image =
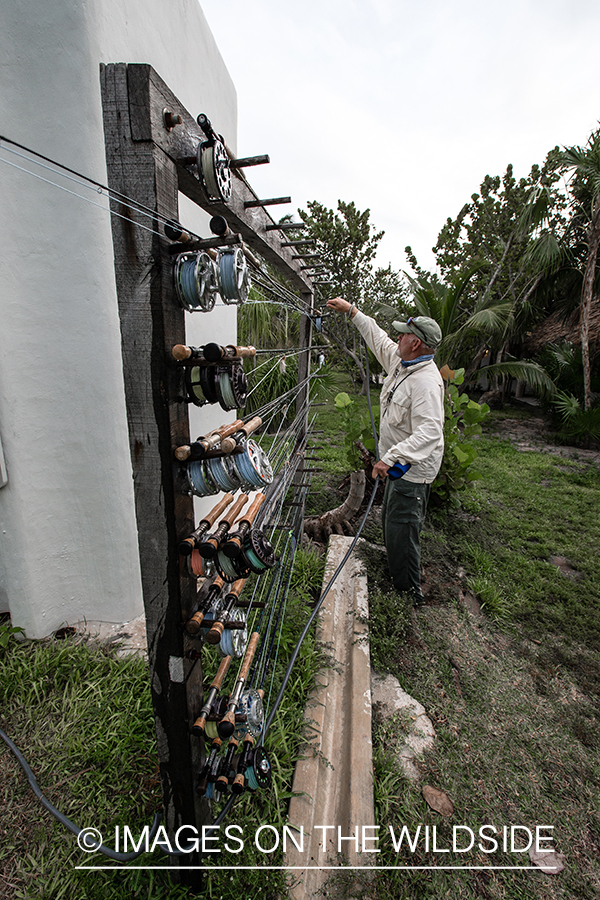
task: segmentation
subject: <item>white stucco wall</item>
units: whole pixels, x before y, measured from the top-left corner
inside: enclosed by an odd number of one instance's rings
[[[78,620],[125,621],[142,612],[141,590],[124,393],[110,223],[108,213],[0,162],[0,188],[4,215],[0,220],[0,429],[9,482],[0,491],[0,609],[9,604],[13,624],[23,626],[30,637],[44,636],[64,623]],[[196,0],[13,0],[0,11],[0,129],[5,135],[106,184],[99,64],[103,62],[149,62],[193,115],[205,111],[233,150],[236,146],[236,99],[233,85]],[[230,310],[210,313],[214,330],[229,341],[235,340],[235,318]],[[208,340],[206,315],[190,325],[190,335],[198,344]],[[22,161],[0,148],[0,157],[22,165]],[[59,178],[66,188],[82,193],[81,188]]]

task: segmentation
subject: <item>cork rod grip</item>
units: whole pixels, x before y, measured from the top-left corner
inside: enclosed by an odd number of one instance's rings
[[[208,529],[234,500],[233,494],[227,492],[222,499],[207,514],[201,521],[195,531],[186,538],[181,541],[179,545],[179,552],[183,555],[189,555],[196,546],[198,540],[202,538]]]
[[[260,639],[260,632],[254,632],[250,639],[238,677],[238,682],[240,681],[245,682]]]
[[[242,494],[223,518],[222,523],[227,525],[229,528],[233,524],[245,505],[248,501],[248,495]]]
[[[244,522],[251,526],[260,508],[266,499],[266,495],[264,493],[260,493],[255,498],[243,517],[236,523],[238,527]]]
[[[236,433],[244,434],[247,437],[258,429],[262,425],[262,421],[261,417],[257,416],[244,425],[237,429]],[[237,440],[228,436],[221,442],[221,450],[225,453],[229,453],[233,451],[237,445]]]
[[[191,358],[192,354],[192,348],[181,344],[176,344],[172,349],[172,354],[175,360],[182,361]]]
[[[254,346],[250,346],[244,347],[236,346],[233,348],[235,351],[235,356],[239,358],[250,358],[256,356],[256,349]]]
[[[211,689],[220,690],[233,658],[232,656],[226,656],[221,662],[211,685]]]

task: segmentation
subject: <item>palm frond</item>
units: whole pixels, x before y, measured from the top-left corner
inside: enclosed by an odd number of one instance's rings
[[[503,330],[511,323],[513,307],[512,301],[504,303],[495,303],[494,305],[484,306],[472,313],[464,324],[461,330],[493,332]]]
[[[479,371],[487,376],[503,376],[525,381],[535,390],[550,395],[554,395],[556,388],[551,378],[545,369],[536,362],[523,360],[511,360],[490,365]]]
[[[564,421],[566,421],[577,415],[581,410],[581,406],[580,402],[573,394],[562,391],[558,391],[553,402],[554,407]]]

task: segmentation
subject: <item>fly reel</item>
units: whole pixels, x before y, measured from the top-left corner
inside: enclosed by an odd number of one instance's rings
[[[234,557],[225,548],[219,551],[215,560],[214,560],[217,572],[222,579],[229,582],[248,577],[253,572],[258,575],[262,574],[268,569],[274,567],[276,560],[274,549],[262,531],[258,529],[252,529],[239,552]]]
[[[247,787],[251,790],[264,789],[270,786],[272,777],[272,767],[268,756],[262,745],[253,749],[252,760],[251,765],[247,767],[244,773]]]
[[[244,443],[242,452],[220,457],[211,458],[200,461],[187,461],[187,478],[190,491],[198,496],[208,496],[217,493],[221,490],[232,493],[239,489],[246,491],[263,488],[273,481],[273,471],[267,455],[254,440],[249,439]],[[247,576],[237,575],[233,580]]]
[[[218,257],[219,278],[220,290],[223,301],[227,304],[241,304],[247,301],[250,284],[248,266],[242,249],[236,247],[220,251]]]
[[[247,381],[241,362],[232,365],[212,366],[193,366],[185,368],[185,376],[186,402],[199,406],[217,403],[225,410],[241,409],[245,407],[247,392]]]
[[[244,629],[229,629],[225,628],[221,637],[218,647],[221,657],[232,656],[236,658],[241,658],[244,654],[248,639],[246,623],[246,615],[242,610],[236,609],[231,611],[229,618],[233,621],[244,622]]]
[[[213,309],[219,292],[219,277],[216,264],[206,252],[188,252],[179,255],[176,260],[174,274],[176,291],[180,304],[189,312],[199,311],[208,312]]]
[[[197,150],[197,167],[203,185],[209,199],[225,203],[230,199],[232,191],[232,182],[229,158],[224,143],[216,135],[210,139],[199,143]]]
[[[219,493],[221,489],[216,485],[206,469],[206,461],[192,461],[187,464],[186,470],[189,492],[200,497],[215,495]]]
[[[262,697],[258,690],[251,688],[242,693],[235,714],[235,735],[239,739],[247,732],[256,739],[262,732],[264,724],[264,707]]]

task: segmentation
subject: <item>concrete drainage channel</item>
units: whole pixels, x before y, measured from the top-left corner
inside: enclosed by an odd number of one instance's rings
[[[322,674],[320,683],[311,694],[305,711],[306,755],[296,766],[288,819],[291,828],[305,833],[302,853],[288,844],[286,863],[297,869],[289,897],[299,900],[326,895],[325,884],[332,874],[331,867],[373,865],[373,854],[358,852],[364,845],[365,850],[374,847],[374,814],[372,743],[372,703],[379,703],[385,716],[404,710],[413,724],[402,746],[396,749],[397,762],[411,779],[418,777],[414,758],[433,744],[433,728],[422,707],[404,692],[392,676],[382,678],[371,672],[368,633],[368,602],[367,579],[358,556],[352,553],[324,603],[317,626],[317,639],[332,661]],[[329,544],[324,580],[326,585],[352,542],[351,538],[332,535]]]

